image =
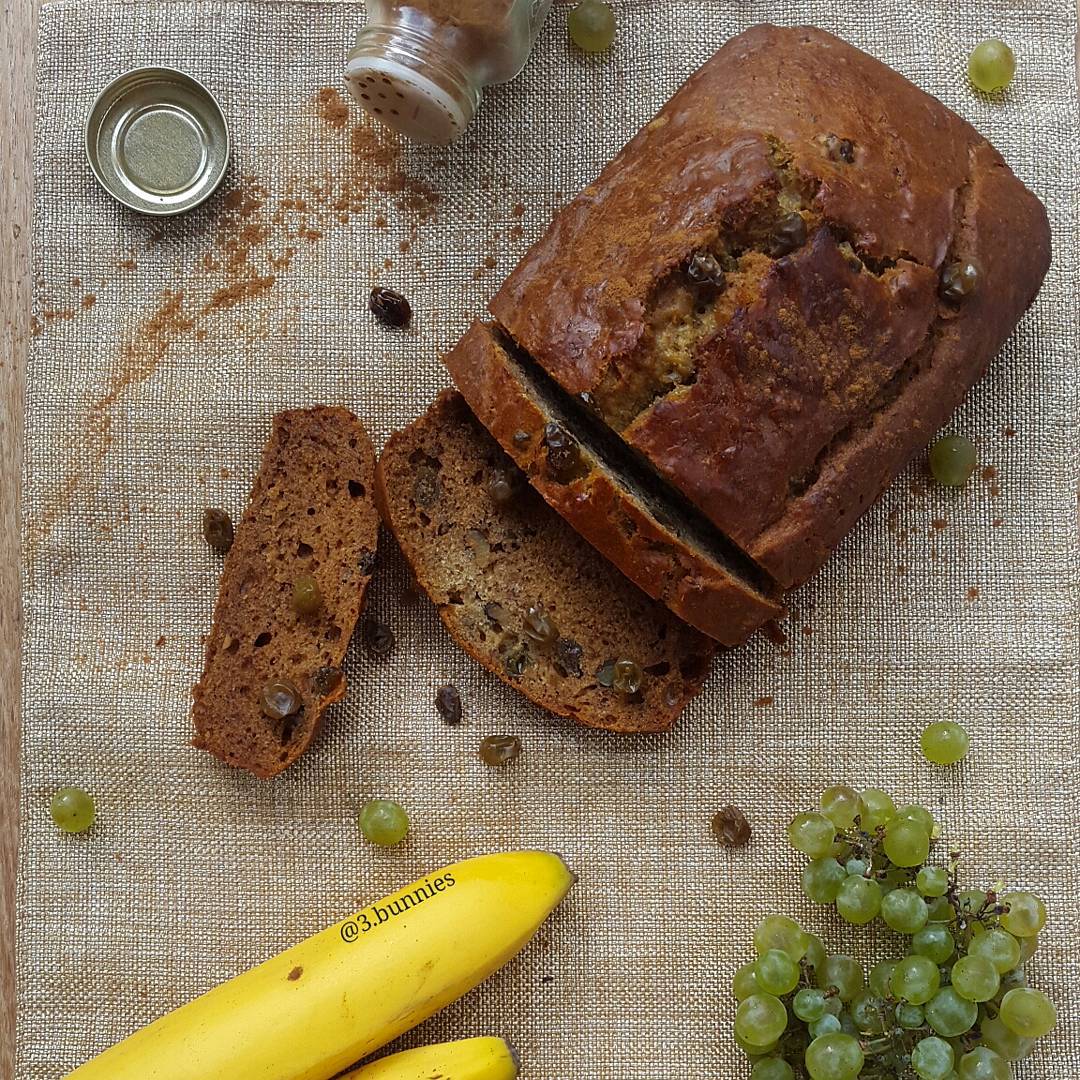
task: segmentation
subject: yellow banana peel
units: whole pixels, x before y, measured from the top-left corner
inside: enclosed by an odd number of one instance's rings
[[[479,1037],[411,1049],[386,1057],[346,1074],[341,1080],[475,1080],[515,1080],[518,1074],[517,1060],[513,1050],[503,1039],[494,1037]]]
[[[574,882],[561,857],[543,851],[521,851],[483,856],[447,866],[364,909],[157,1020],[69,1074],[77,1080],[328,1080],[467,992],[512,958],[527,942]]]

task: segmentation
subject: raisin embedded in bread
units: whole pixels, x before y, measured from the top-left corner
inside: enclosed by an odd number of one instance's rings
[[[377,464],[377,495],[381,509],[419,583],[437,606],[441,619],[456,642],[487,669],[549,711],[593,727],[622,732],[647,732],[667,729],[703,684],[715,645],[637,589],[546,505],[455,392],[445,391],[422,418],[391,437]],[[614,662],[628,659],[640,668],[641,686],[636,694],[620,694],[611,686]]]
[[[343,408],[319,407],[277,414],[246,509],[224,564],[202,678],[194,688],[195,746],[208,751],[229,764],[265,778],[281,772],[309,746],[327,706],[344,695],[345,680],[340,667],[364,601],[364,595],[375,564],[379,519],[374,504],[374,452],[368,435],[356,417]],[[298,691],[300,708],[279,720],[265,715],[260,701],[266,684],[285,681]],[[299,615],[294,607],[294,586],[300,577],[314,577],[322,603],[316,614]]]
[[[642,455],[785,589],[806,581],[903,466],[946,421],[1033,301],[1049,265],[1050,239],[1045,210],[976,129],[884,64],[819,29],[758,26],[732,39],[701,67],[586,189],[557,214],[548,232],[515,268],[489,307],[504,329],[569,395],[589,394],[603,422]],[[959,299],[941,287],[951,266],[970,261],[978,268],[975,290]]]
[[[569,400],[543,371],[503,338],[496,327],[477,322],[443,360],[470,407],[554,509],[640,588],[698,629],[726,645],[738,645],[765,622],[782,614],[775,588],[755,565],[694,509],[597,422],[583,403]]]

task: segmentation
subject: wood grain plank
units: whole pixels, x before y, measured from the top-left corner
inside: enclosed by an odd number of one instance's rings
[[[19,577],[19,510],[25,358],[29,329],[30,288],[29,261],[31,191],[30,154],[33,117],[33,80],[38,0],[4,0],[0,22],[0,60],[6,68],[0,100],[0,316],[3,325],[0,334],[0,1077],[15,1077],[15,891],[18,836],[19,736],[21,615]]]
[[[6,67],[0,95],[0,377],[0,1078],[15,1077],[15,1004],[14,947],[16,860],[18,838],[19,722],[21,614],[19,580],[19,505],[25,360],[29,329],[30,286],[29,263],[31,195],[30,151],[33,117],[33,83],[37,17],[40,0],[3,0],[0,9],[0,60]],[[1078,39],[1077,73],[1080,80],[1080,43]]]

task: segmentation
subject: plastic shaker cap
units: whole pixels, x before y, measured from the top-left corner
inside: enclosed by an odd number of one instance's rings
[[[345,72],[345,78],[351,93],[360,106],[377,120],[419,143],[444,145],[453,142],[471,120],[475,111],[475,103],[451,95],[445,88],[422,73],[393,59],[362,54],[348,61]]]

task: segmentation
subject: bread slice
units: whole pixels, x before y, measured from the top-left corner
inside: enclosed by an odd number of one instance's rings
[[[379,460],[376,487],[379,505],[416,577],[435,604],[452,638],[482,665],[545,709],[589,726],[621,732],[647,732],[667,729],[703,684],[715,645],[631,584],[553,511],[527,482],[455,391],[444,391],[424,416],[391,437]],[[630,698],[605,685],[612,661],[631,660],[644,672],[640,690]],[[542,645],[524,630],[529,608],[542,607],[544,616],[556,629],[558,639]],[[507,501],[497,502],[489,486],[494,479]]]
[[[730,647],[741,643],[765,622],[783,615],[774,583],[744,555],[632,452],[581,403],[572,399],[492,325],[476,322],[443,361],[470,407],[552,507],[642,590],[704,633]],[[552,424],[573,443],[569,462],[551,454]]]
[[[281,772],[307,749],[329,704],[343,697],[346,685],[340,667],[364,601],[365,592],[375,565],[379,519],[373,501],[375,454],[363,425],[345,408],[317,407],[277,414],[247,508],[225,560],[201,681],[194,687],[194,745],[263,779]],[[280,720],[272,719],[262,711],[261,694],[265,685],[284,679],[296,689],[301,703],[297,711]],[[302,576],[314,577],[323,600],[320,609],[313,615],[299,615],[292,604],[295,582]]]

